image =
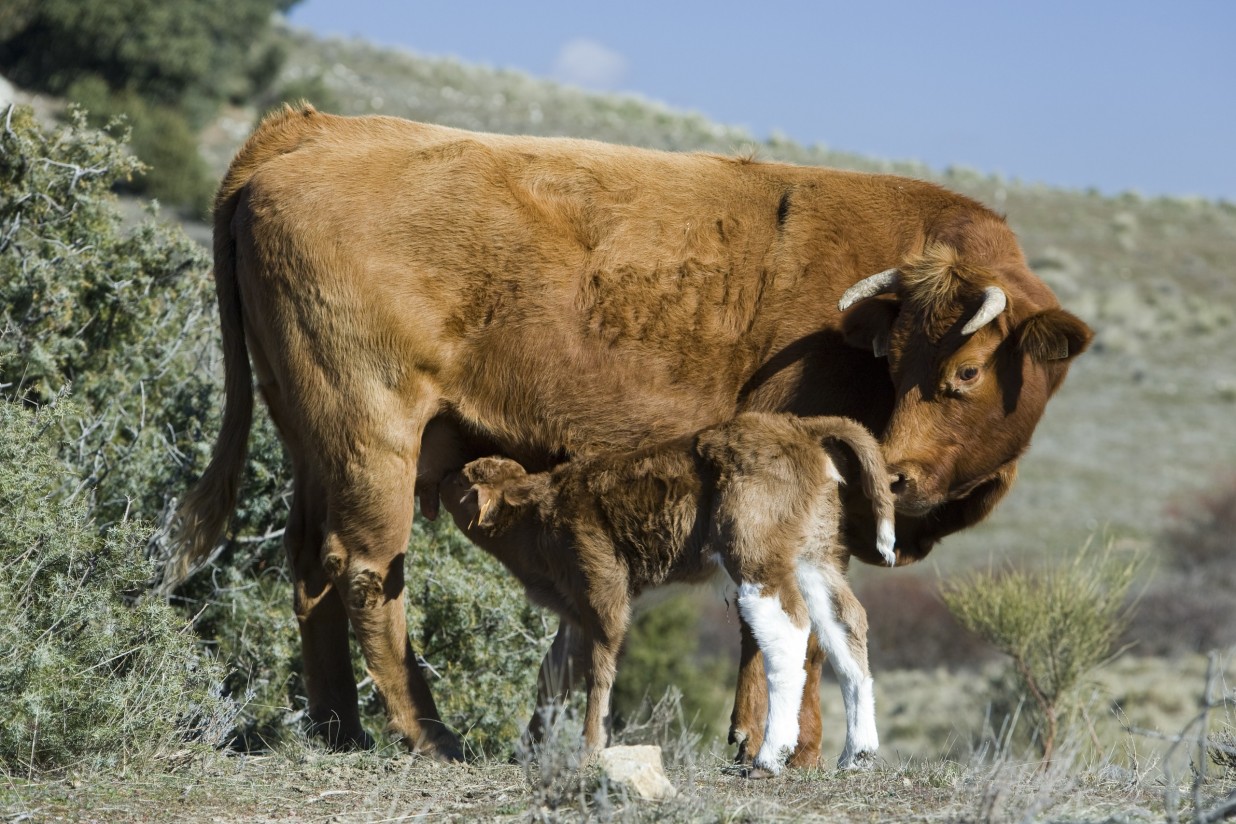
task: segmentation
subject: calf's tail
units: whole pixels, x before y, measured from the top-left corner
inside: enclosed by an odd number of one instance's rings
[[[891,566],[895,564],[895,533],[894,520],[895,502],[888,483],[888,472],[878,443],[873,435],[863,426],[848,418],[836,417],[820,419],[817,430],[822,440],[829,439],[838,441],[849,447],[858,461],[863,490],[871,502],[877,526],[877,548],[887,564]]]

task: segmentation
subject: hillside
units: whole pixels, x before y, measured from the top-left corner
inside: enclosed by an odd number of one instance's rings
[[[288,58],[263,102],[226,108],[202,131],[200,152],[219,175],[265,108],[280,99],[308,98],[322,109],[346,114],[383,113],[480,130],[580,136],[671,150],[754,154],[759,159],[897,173],[936,181],[1005,211],[1037,271],[1098,334],[1043,420],[1014,490],[991,519],[945,542],[928,563],[895,572],[860,567],[856,587],[869,612],[882,762],[872,773],[835,774],[827,760],[842,747],[842,711],[834,683],[823,684],[825,763],[776,782],[746,782],[726,768],[733,749],[723,744],[735,669],[737,612],[710,591],[645,614],[662,620],[632,638],[664,656],[628,656],[623,667],[654,699],[671,683],[685,694],[617,731],[618,742],[662,744],[680,799],[662,805],[636,804],[589,769],[575,770],[569,729],[555,746],[507,760],[528,711],[536,662],[555,622],[536,612],[492,559],[418,521],[409,555],[409,626],[445,716],[469,737],[470,763],[450,768],[405,755],[388,741],[373,753],[325,754],[303,736],[305,699],[278,531],[282,518],[280,451],[267,425],[253,432],[254,475],[245,497],[265,503],[240,516],[266,530],[239,535],[232,551],[174,597],[229,675],[220,686],[230,709],[210,718],[221,751],[190,743],[133,763],[112,753],[41,776],[33,763],[6,771],[0,811],[11,820],[382,820],[451,816],[453,820],[549,820],[579,817],[638,820],[1042,820],[1177,820],[1178,808],[1236,805],[1236,766],[1199,740],[1171,748],[1171,736],[1195,733],[1202,690],[1211,691],[1210,742],[1232,741],[1231,656],[1207,658],[1202,651],[1236,641],[1231,517],[1215,518],[1201,541],[1222,564],[1170,567],[1142,583],[1141,616],[1124,638],[1141,646],[1103,667],[1086,688],[1077,736],[1049,770],[997,727],[1010,708],[1000,661],[950,621],[933,579],[955,580],[1000,558],[1057,562],[1096,533],[1112,537],[1120,549],[1160,549],[1191,541],[1187,531],[1165,541],[1161,531],[1205,493],[1236,490],[1236,291],[1236,204],[1065,190],[958,169],[942,170],[769,140],[637,97],[592,94],[519,74],[283,30],[277,33]],[[217,422],[217,346],[198,326],[214,323],[205,258],[191,256],[164,281],[178,289],[167,307],[202,307],[189,321],[202,348],[173,382],[188,385],[186,411]],[[360,681],[366,724],[380,730],[379,696],[370,677]],[[50,579],[48,574],[10,575],[23,603]],[[16,92],[49,124],[63,102]],[[72,649],[86,624],[56,618],[47,636],[63,624]],[[127,197],[125,224],[136,223],[149,204]],[[142,321],[119,353],[158,332]],[[144,424],[148,387],[153,417],[156,384],[137,382]],[[35,708],[34,734],[22,754],[49,738]],[[208,438],[185,433],[184,451],[209,449]],[[186,222],[190,236],[208,246],[209,226]],[[115,464],[133,468],[141,455],[129,449]],[[150,460],[161,469],[174,464],[161,449]],[[75,589],[65,605],[90,602]],[[50,680],[71,681],[64,666]],[[811,105],[828,105],[826,87]],[[56,256],[47,271],[67,270]]]
[[[289,57],[275,86],[307,96],[322,108],[344,114],[381,113],[478,130],[586,137],[671,150],[753,152],[763,159],[895,173],[930,179],[979,199],[1007,215],[1037,272],[1055,288],[1065,306],[1091,323],[1097,334],[1092,352],[1080,359],[1041,425],[1014,490],[988,522],[946,541],[932,558],[942,569],[964,566],[1010,553],[1020,556],[1067,551],[1098,529],[1144,547],[1161,528],[1168,506],[1205,489],[1236,468],[1236,363],[1225,355],[1236,343],[1236,205],[1191,199],[1143,198],[1134,193],[1108,197],[988,176],[963,168],[936,171],[915,163],[882,161],[781,140],[757,142],[746,132],[632,96],[596,95],[517,73],[374,47],[360,41],[320,40],[299,31],[283,31]],[[219,172],[257,117],[253,110],[232,110],[216,121],[204,150]],[[827,105],[827,88],[813,105]]]

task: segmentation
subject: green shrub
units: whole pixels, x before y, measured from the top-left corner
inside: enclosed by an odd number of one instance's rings
[[[127,520],[100,533],[90,521],[84,495],[66,503],[60,497],[65,471],[57,455],[59,431],[75,411],[62,404],[34,412],[6,400],[0,403],[0,714],[0,768],[12,772],[65,768],[82,762],[109,763],[147,759],[211,728],[207,738],[216,743],[219,722],[226,708],[217,695],[222,669],[199,656],[199,646],[181,616],[160,599],[140,594],[152,571],[143,554],[150,528]]]
[[[69,498],[81,490],[94,490],[91,515],[104,524],[117,522],[127,510],[133,517],[156,520],[170,491],[181,488],[205,447],[201,421],[213,411],[212,291],[204,252],[180,232],[150,220],[126,232],[110,185],[131,175],[141,167],[114,139],[86,127],[80,113],[50,135],[41,132],[28,109],[8,110],[0,137],[0,308],[0,381],[15,398],[45,404],[72,384],[79,414],[63,421],[66,436],[62,456],[81,479],[67,482],[61,494]]]
[[[152,220],[126,231],[111,187],[141,167],[114,138],[87,127],[80,113],[49,134],[40,130],[29,109],[0,110],[0,385],[8,396],[36,406],[52,402],[71,384],[74,409],[55,418],[62,468],[53,499],[82,507],[101,530],[127,519],[157,521],[207,462],[220,403],[216,310],[206,254],[179,231]],[[226,596],[234,589],[256,598],[238,603],[254,614],[231,615],[237,625],[263,629],[262,647],[244,647],[242,631],[217,641],[222,660],[232,658],[246,676],[271,677],[295,663],[282,654],[289,646],[267,646],[279,624],[291,627],[290,597],[267,580],[283,563],[278,540],[254,540],[215,568],[220,574],[197,578],[179,600],[194,616],[204,603],[222,612],[239,606]],[[287,514],[285,459],[268,419],[258,416],[245,475],[246,492],[233,525],[233,536],[247,540],[277,532]],[[167,560],[165,543],[157,532],[147,547],[156,562]],[[205,623],[204,632],[230,630],[233,624]],[[158,578],[158,568],[140,568]]]
[[[101,76],[111,90],[131,90],[152,102],[183,107],[186,98],[217,100],[249,94],[254,66],[269,71],[269,58],[263,45],[273,11],[289,9],[296,0],[41,0],[17,0],[12,11],[0,16],[0,68],[20,85],[60,94],[86,73]]]
[[[1111,658],[1115,642],[1128,620],[1130,608],[1126,595],[1142,563],[1139,558],[1120,558],[1109,548],[1097,553],[1086,545],[1067,564],[1042,571],[1014,570],[980,572],[945,587],[941,594],[947,606],[960,623],[1010,657],[1014,677],[1005,683],[1014,683],[1029,698],[1032,718],[1039,723],[1038,738],[1044,760],[1050,761],[1061,726],[1087,674]]]
[[[86,109],[89,124],[96,128],[112,127],[112,131],[128,129],[130,150],[145,164],[145,170],[130,180],[121,182],[120,189],[131,193],[155,198],[184,210],[187,215],[199,219],[207,216],[216,183],[198,149],[197,138],[183,113],[174,107],[148,102],[132,91],[111,92],[101,77],[90,75],[75,82],[66,92],[67,98]]]

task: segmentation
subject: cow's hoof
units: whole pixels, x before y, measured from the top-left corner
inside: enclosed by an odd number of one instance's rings
[[[417,754],[445,763],[460,763],[465,760],[462,746],[457,738],[452,735],[435,741],[427,741],[417,748]]]
[[[350,726],[346,727],[336,720],[332,719],[324,722],[310,722],[305,729],[306,735],[321,742],[332,752],[348,752],[370,750],[375,748],[375,740],[359,725],[354,727]]]

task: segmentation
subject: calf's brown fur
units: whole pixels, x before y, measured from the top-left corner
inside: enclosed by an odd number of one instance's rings
[[[755,769],[774,775],[797,742],[799,706],[806,677],[802,666],[810,627],[838,670],[847,712],[847,742],[839,764],[851,768],[878,747],[866,650],[866,615],[845,581],[849,555],[841,539],[840,475],[833,457],[844,462],[844,446],[855,456],[880,529],[880,553],[893,564],[893,504],[877,442],[863,426],[845,418],[746,413],[695,436],[630,454],[572,460],[549,471],[529,475],[517,462],[501,457],[484,457],[447,476],[442,485],[443,503],[470,538],[512,570],[533,600],[556,611],[578,632],[588,691],[584,736],[589,752],[605,745],[609,700],[619,652],[629,624],[632,599],[653,586],[712,578],[719,564],[739,588],[738,606],[765,656],[769,702],[762,746],[755,759]]]

